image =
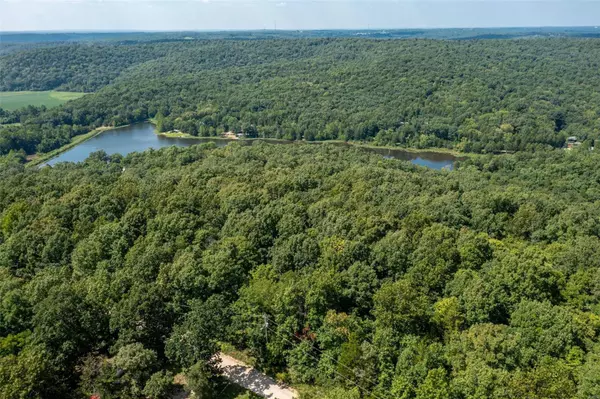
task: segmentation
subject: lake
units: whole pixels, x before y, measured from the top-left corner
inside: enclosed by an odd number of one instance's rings
[[[219,148],[228,145],[233,140],[221,140],[209,138],[178,138],[166,137],[155,134],[155,127],[149,123],[139,123],[129,126],[107,130],[84,142],[64,152],[47,162],[46,165],[53,165],[60,162],[80,162],[84,160],[93,152],[103,150],[108,154],[119,153],[123,155],[133,152],[140,152],[151,148],[156,149],[174,145],[184,147],[213,141]],[[396,159],[408,161],[414,164],[428,167],[434,169],[452,169],[457,158],[450,154],[431,152],[410,152],[399,149],[356,147],[366,151],[376,153],[388,159]],[[271,140],[263,140],[272,144],[289,144],[293,142]],[[337,142],[332,144],[343,146],[353,146],[351,144]],[[251,143],[251,140],[241,142]]]

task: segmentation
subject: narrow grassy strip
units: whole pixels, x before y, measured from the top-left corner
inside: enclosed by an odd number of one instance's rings
[[[76,136],[72,138],[71,142],[59,148],[54,150],[47,153],[35,154],[29,157],[28,156],[28,161],[25,165],[25,167],[31,167],[39,165],[47,161],[72,148],[86,141],[107,130],[114,129],[113,127],[100,127],[85,134]]]

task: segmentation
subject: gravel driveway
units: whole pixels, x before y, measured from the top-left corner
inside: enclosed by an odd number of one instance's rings
[[[263,397],[273,399],[294,399],[298,398],[298,393],[291,388],[280,385],[272,378],[233,358],[220,352],[221,366],[224,377],[233,382]]]

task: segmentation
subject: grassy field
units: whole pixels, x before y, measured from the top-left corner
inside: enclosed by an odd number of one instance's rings
[[[30,105],[39,106],[44,105],[48,107],[54,107],[62,104],[68,101],[82,97],[85,94],[83,93],[48,91],[40,91],[36,92],[32,91],[23,91],[19,92],[0,92],[0,108],[7,110],[13,110]]]

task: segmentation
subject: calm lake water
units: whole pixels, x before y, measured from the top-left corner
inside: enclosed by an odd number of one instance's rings
[[[192,139],[188,138],[173,138],[156,135],[154,127],[151,123],[140,123],[125,127],[105,131],[48,161],[46,165],[53,165],[60,162],[80,162],[84,160],[93,152],[103,150],[108,154],[119,153],[123,155],[133,152],[140,152],[152,148],[156,149],[174,145],[184,147],[213,141],[220,148],[232,142],[227,140],[218,140],[207,138]],[[363,150],[379,154],[388,159],[397,159],[409,161],[415,164],[435,169],[452,169],[456,158],[450,154],[430,152],[421,152],[417,153],[405,151],[398,149],[376,148],[369,148],[359,147]],[[274,144],[290,144],[291,142],[274,141],[266,139],[264,141]],[[335,143],[341,146],[351,146],[351,144]]]

